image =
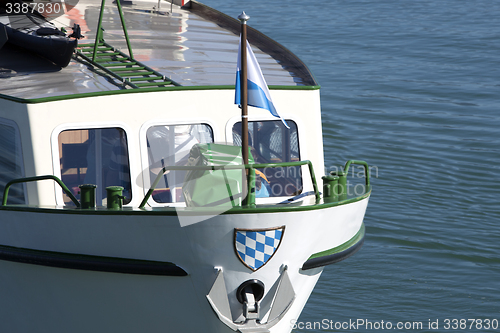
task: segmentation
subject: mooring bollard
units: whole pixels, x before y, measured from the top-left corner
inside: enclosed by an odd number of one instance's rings
[[[339,178],[338,176],[327,175],[329,176],[324,176],[322,177],[323,183],[323,194],[324,202],[326,203],[333,202],[338,200],[338,195],[337,191]]]
[[[339,177],[337,186],[334,187],[334,191],[338,197],[339,200],[343,200],[347,198],[347,172],[339,170],[337,171],[331,171],[330,174],[331,176],[335,176]]]
[[[106,186],[107,196],[107,208],[110,209],[121,209],[122,207],[123,199],[122,192],[124,188],[120,186],[108,186],[107,188]]]
[[[96,188],[97,186],[93,184],[81,184],[83,185],[79,185],[80,191],[80,195],[81,209],[95,208],[96,204],[95,197]]]

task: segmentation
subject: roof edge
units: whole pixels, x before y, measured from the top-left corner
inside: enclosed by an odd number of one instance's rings
[[[268,36],[249,26],[247,28],[247,38],[249,43],[257,47],[262,51],[268,54],[280,64],[283,68],[295,68],[298,72],[295,74],[302,79],[305,86],[318,86],[318,83],[312,73],[304,62],[292,52],[288,49]],[[191,0],[185,9],[191,12],[215,23],[223,28],[228,30],[239,36],[241,29],[241,24],[238,20],[227,15],[219,11],[197,1]]]
[[[81,98],[93,97],[111,95],[127,94],[151,92],[172,91],[181,91],[204,90],[235,90],[235,85],[214,85],[212,86],[181,86],[157,88],[124,89],[120,90],[101,91],[86,93],[46,97],[26,99],[2,94],[0,94],[0,99],[9,100],[15,102],[26,104],[32,104],[65,100]],[[320,86],[317,85],[313,86],[300,86],[272,85],[268,87],[271,90],[319,90]]]

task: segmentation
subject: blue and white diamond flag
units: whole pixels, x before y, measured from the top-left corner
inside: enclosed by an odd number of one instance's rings
[[[247,60],[247,91],[248,105],[268,110],[274,117],[280,118],[284,125],[289,128],[285,120],[277,112],[271,99],[270,93],[260,67],[248,41],[245,41],[247,46],[246,48],[247,52],[246,56]],[[235,104],[241,105],[241,35],[240,37],[240,45],[238,53],[236,82],[235,97]]]
[[[234,243],[237,255],[242,262],[248,267],[254,271],[258,269],[268,262],[274,254],[280,245],[285,227],[284,226],[272,229],[256,229],[252,230],[248,229],[235,229],[235,238]]]

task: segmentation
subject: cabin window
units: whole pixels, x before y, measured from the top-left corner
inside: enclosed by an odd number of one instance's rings
[[[290,120],[285,120],[290,128],[286,128],[281,120],[272,120],[268,121],[249,121],[248,129],[249,135],[249,144],[255,163],[276,163],[296,161],[300,160],[297,126],[296,123]],[[257,177],[257,197],[265,197],[286,196],[299,195],[302,191],[302,184],[301,169],[299,165],[294,167],[283,167],[258,169],[264,177]],[[234,145],[241,146],[241,132],[242,126],[240,121],[233,125],[232,132]]]
[[[206,124],[190,124],[188,125],[168,125],[154,126],[149,128],[146,133],[150,184],[152,184],[162,169],[167,166],[185,166],[188,160],[190,151],[193,145],[200,143],[213,143],[213,132],[211,127]],[[160,203],[183,202],[182,187],[186,171],[170,170],[161,179],[152,195],[154,201]]]
[[[131,197],[131,182],[127,138],[124,130],[119,128],[99,128],[97,129],[89,129],[67,130],[60,133],[58,138],[59,146],[61,179],[79,200],[79,185],[86,184],[92,184],[97,185],[96,196],[96,202],[97,206],[106,205],[106,186],[123,186],[124,204],[130,203]],[[72,205],[71,200],[64,194],[64,204]]]
[[[0,199],[3,200],[3,195],[6,184],[11,180],[24,177],[22,152],[21,147],[20,134],[16,124],[10,120],[0,119]],[[24,184],[16,184],[10,187],[8,197],[8,204],[24,204],[26,203],[25,199]]]

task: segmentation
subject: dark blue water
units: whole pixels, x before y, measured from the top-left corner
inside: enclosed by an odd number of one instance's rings
[[[296,53],[310,68],[322,86],[323,126],[325,141],[326,167],[341,165],[348,159],[361,159],[378,168],[378,175],[372,180],[374,187],[366,217],[367,235],[363,249],[348,260],[326,268],[299,321],[304,327],[294,332],[363,331],[387,330],[387,322],[391,323],[393,332],[500,332],[500,191],[500,1],[421,0],[417,1],[378,0],[348,1],[319,0],[314,2],[268,1],[204,0],[207,4],[236,18],[244,9],[251,17],[249,24],[268,35]],[[335,324],[359,320],[373,324],[335,330]],[[309,330],[306,325],[325,320],[330,324]],[[396,329],[397,322],[407,323],[407,329]]]

